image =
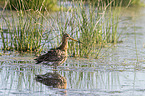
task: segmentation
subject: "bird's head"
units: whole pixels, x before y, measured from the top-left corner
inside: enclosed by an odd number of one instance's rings
[[[71,37],[70,36],[69,34],[65,33],[63,36],[64,41],[65,40],[69,39],[80,43],[80,41],[76,40]]]

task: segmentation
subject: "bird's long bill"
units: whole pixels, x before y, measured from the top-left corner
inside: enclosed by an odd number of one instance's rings
[[[70,39],[79,43],[83,43],[78,40],[76,40],[70,37],[69,39]]]
[[[74,39],[70,37],[68,38],[74,41],[79,42],[79,41]]]

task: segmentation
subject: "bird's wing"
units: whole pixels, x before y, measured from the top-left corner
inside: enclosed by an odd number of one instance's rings
[[[65,52],[58,49],[54,49],[56,50],[52,50],[48,51],[48,52],[45,56],[44,60],[47,61],[60,61],[65,58],[63,57],[66,57]]]
[[[35,61],[36,59],[38,64],[39,63],[43,61],[50,61],[51,62],[56,61],[60,61],[66,57],[65,52],[66,51],[62,51],[58,49],[54,49],[49,51],[47,51],[49,52],[36,58]]]

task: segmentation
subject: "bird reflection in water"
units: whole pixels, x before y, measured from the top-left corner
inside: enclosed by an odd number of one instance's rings
[[[58,72],[55,72],[51,73],[53,72],[48,72],[48,73],[41,75],[36,75],[36,79],[35,77],[36,81],[37,81],[43,84],[54,88],[65,89],[66,89],[67,83],[67,79],[66,81],[65,77],[61,76]]]

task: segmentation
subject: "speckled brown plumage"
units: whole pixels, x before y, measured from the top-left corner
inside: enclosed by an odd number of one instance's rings
[[[60,46],[59,47],[54,49],[50,49],[50,51],[49,51],[45,54],[40,56],[35,59],[33,59],[37,61],[36,64],[38,64],[42,62],[46,64],[51,64],[49,65],[57,66],[65,62],[67,58],[67,53],[68,43],[68,39],[70,39],[78,42],[78,41],[72,38],[71,38],[69,34],[64,34],[62,38],[62,42]]]

